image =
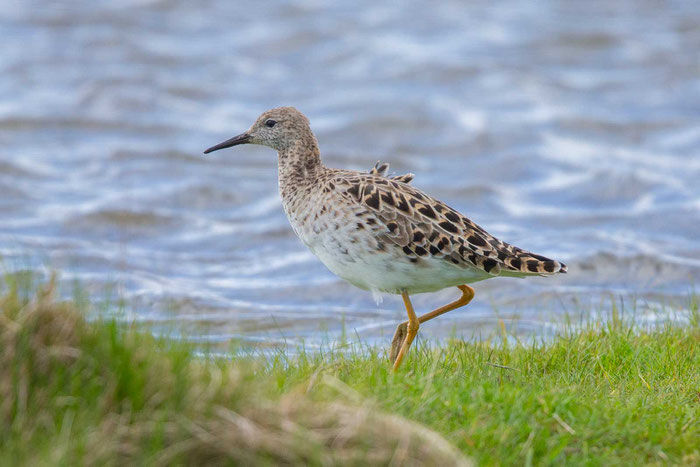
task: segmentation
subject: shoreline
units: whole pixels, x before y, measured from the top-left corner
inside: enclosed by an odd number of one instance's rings
[[[52,283],[44,283],[32,291],[20,291],[18,281],[6,275],[0,300],[0,458],[19,464],[177,463],[184,464],[278,463],[341,464],[406,462],[492,465],[617,463],[636,464],[672,463],[690,465],[700,463],[700,316],[694,296],[686,325],[634,330],[622,319],[595,324],[545,343],[449,342],[441,346],[416,346],[397,375],[392,373],[382,348],[289,354],[281,350],[271,355],[202,356],[191,343],[153,336],[135,326],[111,320],[88,320],[74,303],[54,300]]]

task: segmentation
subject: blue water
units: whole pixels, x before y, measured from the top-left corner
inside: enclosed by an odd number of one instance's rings
[[[397,173],[415,172],[414,184],[462,211],[499,238],[568,263],[568,276],[526,280],[496,279],[477,284],[474,303],[422,327],[423,337],[489,335],[501,318],[516,335],[541,335],[556,327],[565,314],[585,310],[604,311],[613,297],[631,302],[653,323],[656,309],[681,310],[700,275],[700,12],[697,2],[486,2],[390,3],[362,1],[341,4],[268,2],[78,1],[59,3],[11,2],[0,9],[0,144],[0,250],[5,268],[59,269],[65,285],[77,279],[96,300],[122,298],[128,302],[125,318],[146,322],[156,332],[174,332],[192,339],[225,345],[235,339],[261,345],[304,342],[312,346],[345,332],[370,342],[387,343],[404,312],[395,296],[376,306],[371,296],[337,279],[295,238],[278,201],[275,154],[267,148],[244,147],[203,157],[202,150],[247,128],[263,109],[292,104],[309,116],[328,166],[367,170],[378,160],[390,162]],[[456,290],[414,297],[421,312],[453,298]]]

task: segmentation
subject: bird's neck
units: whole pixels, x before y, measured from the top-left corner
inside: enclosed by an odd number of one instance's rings
[[[280,190],[283,197],[285,196],[285,189],[291,186],[296,186],[314,183],[318,174],[323,167],[321,162],[317,139],[311,134],[303,138],[301,138],[293,144],[278,151],[278,169]]]

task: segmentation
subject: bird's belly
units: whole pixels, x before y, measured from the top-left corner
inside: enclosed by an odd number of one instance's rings
[[[302,241],[323,263],[333,273],[361,289],[396,294],[406,291],[411,294],[436,291],[447,287],[474,282],[491,277],[481,270],[456,266],[443,259],[426,256],[418,258],[416,262],[412,262],[399,246],[392,244],[385,244],[379,249],[377,237],[366,229],[357,230],[354,222],[344,222],[341,215],[329,209],[323,214],[311,207],[315,204],[309,203],[306,210],[287,210],[288,217],[295,233]]]
[[[362,289],[380,292],[398,294],[405,290],[411,294],[437,291],[447,287],[479,281],[490,277],[482,271],[457,267],[440,258],[420,258],[414,263],[396,246],[388,244],[383,251],[379,251],[372,245],[368,245],[360,239],[336,236],[331,232],[321,232],[306,243],[314,254],[318,257],[329,270],[350,283]]]

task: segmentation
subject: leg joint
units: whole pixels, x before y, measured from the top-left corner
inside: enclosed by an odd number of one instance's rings
[[[473,298],[475,294],[474,289],[467,285],[462,285],[457,287],[462,291],[462,296],[459,300],[465,304],[469,303]]]

